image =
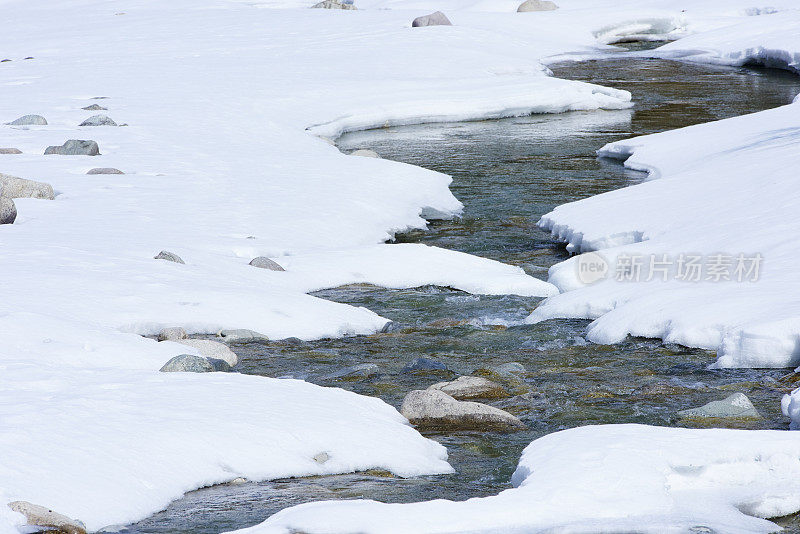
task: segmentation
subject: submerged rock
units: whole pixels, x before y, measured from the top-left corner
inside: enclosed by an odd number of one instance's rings
[[[485,404],[468,401],[460,401],[441,391],[428,389],[411,391],[405,398],[401,407],[401,413],[416,427],[445,430],[495,430],[510,431],[522,429],[526,427],[518,418],[507,412]]]
[[[415,18],[412,23],[412,27],[421,27],[437,25],[453,25],[446,16],[440,10],[431,14]]]
[[[125,174],[124,172],[115,168],[93,168],[87,172],[87,175],[110,174]]]
[[[223,361],[232,367],[238,364],[239,358],[233,351],[223,344],[212,340],[194,339],[178,339],[172,341],[197,349],[203,357],[213,360],[219,360]]]
[[[323,377],[327,380],[356,380],[370,377],[376,375],[380,369],[376,364],[370,363],[364,363],[342,369]]]
[[[47,125],[48,123],[46,119],[42,115],[29,114],[18,118],[11,122],[6,124],[13,125]]]
[[[266,269],[274,271],[286,271],[283,267],[276,262],[264,256],[260,256],[253,259],[249,264],[250,265],[259,268]]]
[[[82,155],[95,156],[100,154],[98,145],[95,141],[89,140],[69,140],[60,146],[51,146],[46,149],[44,153],[46,155]]]
[[[449,371],[445,364],[428,358],[416,358],[408,364],[402,369],[402,372],[407,373],[423,373],[432,372]]]
[[[51,532],[56,532],[64,534],[86,534],[86,529],[83,523],[56,512],[48,508],[25,501],[15,501],[7,504],[12,510],[25,516],[28,524],[34,526],[47,528]]]
[[[12,224],[16,221],[17,212],[15,204],[12,199],[0,196],[0,225],[7,224]]]
[[[28,198],[54,200],[54,191],[51,185],[0,173],[0,196],[12,199],[17,198]]]
[[[178,255],[168,251],[162,250],[158,255],[154,256],[154,259],[163,260],[183,264],[185,263]]]
[[[380,159],[380,155],[376,152],[372,150],[366,149],[359,149],[350,153],[350,155],[355,156],[374,158]]]
[[[174,357],[164,364],[160,370],[162,372],[190,372],[199,373],[219,371],[226,371],[230,370],[230,366],[225,362],[221,360],[211,360],[201,356],[183,354]]]
[[[229,329],[225,330],[221,330],[216,335],[226,342],[241,342],[239,343],[260,341],[264,342],[269,340],[268,336],[252,330],[242,329]]]
[[[92,111],[101,110],[106,110],[108,109],[104,107],[97,104],[93,104],[82,108],[80,109]]]
[[[762,417],[755,408],[747,396],[741,393],[736,393],[722,400],[713,401],[701,407],[679,411],[678,415],[683,418],[727,418],[750,419],[758,419]]]
[[[105,115],[99,114],[100,115],[95,115],[88,118],[78,126],[117,126],[117,123],[109,117]]]
[[[442,382],[431,385],[428,389],[441,391],[449,395],[458,400],[465,400],[479,398],[502,398],[510,396],[508,392],[499,384],[482,377],[468,376],[462,376],[453,381],[447,382]]]
[[[554,2],[547,0],[527,0],[518,7],[517,12],[525,12],[548,11],[552,11],[558,9],[558,7]]]
[[[0,154],[22,154],[22,151],[16,148],[13,148],[9,147],[7,148],[0,148]]]
[[[158,335],[158,341],[171,341],[184,339],[188,338],[187,333],[184,328],[180,327],[169,327],[161,330]]]
[[[356,6],[352,3],[340,2],[337,0],[324,0],[312,6],[312,8],[327,9],[334,9],[353,10],[357,10]]]

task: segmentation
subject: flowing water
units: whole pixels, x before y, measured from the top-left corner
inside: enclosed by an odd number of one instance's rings
[[[529,429],[515,433],[473,432],[425,433],[447,446],[456,474],[403,479],[376,472],[217,486],[192,492],[153,517],[124,529],[132,533],[214,533],[253,525],[285,507],[313,500],[363,498],[402,502],[441,498],[458,500],[494,494],[506,488],[522,449],[532,440],[548,433],[581,425],[628,422],[678,426],[703,426],[699,421],[680,421],[675,412],[743,391],[764,416],[760,421],[726,423],[733,427],[787,429],[788,423],[779,412],[779,396],[793,387],[794,376],[786,370],[707,370],[715,354],[638,338],[613,346],[595,346],[584,339],[586,320],[556,320],[536,325],[521,324],[540,299],[509,296],[476,296],[436,286],[397,291],[367,286],[349,286],[316,293],[319,297],[369,308],[396,323],[389,333],[312,342],[288,341],[232,345],[243,359],[239,372],[275,377],[294,377],[381,398],[398,408],[407,392],[465,374],[482,374],[502,383],[510,396],[490,403],[520,416]],[[534,225],[540,216],[559,204],[636,183],[644,177],[615,163],[596,159],[595,150],[610,141],[748,113],[788,103],[800,90],[800,78],[779,71],[715,68],[656,60],[613,59],[553,65],[554,75],[630,90],[637,105],[631,110],[569,113],[480,122],[397,127],[344,135],[337,144],[344,151],[369,147],[384,157],[437,170],[453,176],[452,192],[466,205],[461,219],[433,222],[428,230],[397,235],[396,242],[420,242],[488,257],[520,266],[536,277],[545,278],[547,267],[568,257],[564,249]],[[403,369],[415,357],[435,360],[448,368],[411,373]],[[378,366],[372,372],[342,376],[344,368],[366,363]]]

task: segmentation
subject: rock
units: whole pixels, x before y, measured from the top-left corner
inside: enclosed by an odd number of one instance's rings
[[[75,520],[42,506],[37,505],[24,501],[9,502],[8,506],[14,511],[24,515],[29,525],[48,528],[50,532],[56,532],[64,534],[86,534],[86,530],[85,526],[82,522]]]
[[[17,198],[29,198],[54,200],[54,191],[51,185],[44,183],[20,178],[13,176],[0,173],[0,196],[12,199]]]
[[[274,271],[285,271],[284,268],[274,261],[264,256],[260,256],[253,259],[249,264],[250,265],[259,268],[266,269]]]
[[[124,172],[115,168],[93,168],[87,172],[87,175],[110,174],[125,174]]]
[[[380,159],[380,155],[376,152],[372,150],[366,149],[359,149],[350,153],[350,155],[355,156],[367,157]]]
[[[21,116],[20,118],[6,124],[13,125],[46,125],[48,124],[45,118],[39,115],[31,114],[30,115]]]
[[[333,139],[323,136],[318,136],[318,138],[327,144],[332,145],[330,146],[335,146],[335,143]]]
[[[100,114],[89,117],[78,126],[117,126],[117,123],[109,117],[105,115]]]
[[[22,154],[22,151],[16,148],[0,148],[0,154]]]
[[[242,477],[238,477],[233,479],[227,484],[234,485],[239,485],[244,484],[248,482],[246,478]]]
[[[5,62],[10,62],[13,60],[6,58],[1,60],[0,59],[0,63]]]
[[[554,2],[547,0],[527,0],[518,7],[517,12],[525,12],[548,11],[552,11],[558,9],[558,7]]]
[[[197,349],[200,354],[214,363],[213,360],[220,360],[232,367],[238,364],[239,360],[238,356],[230,349],[225,345],[216,341],[199,339],[180,339],[172,341]]]
[[[376,375],[380,369],[376,364],[370,363],[364,363],[342,369],[324,377],[327,380],[356,380],[370,377]]]
[[[185,263],[178,255],[168,251],[162,250],[159,254],[154,257],[154,259],[159,259],[178,263],[183,264]]]
[[[453,25],[448,19],[442,12],[438,11],[431,14],[415,18],[412,23],[412,27],[419,27],[439,25]]]
[[[219,371],[227,371],[231,368],[227,363],[221,360],[212,361],[201,356],[183,354],[174,357],[164,364],[160,370],[162,372],[188,372],[199,373]]]
[[[316,462],[320,464],[324,464],[326,462],[330,459],[330,457],[328,453],[323,451],[323,452],[318,453],[311,458]]]
[[[503,364],[482,368],[475,371],[476,374],[501,382],[513,382],[521,380],[527,372],[525,368],[521,363],[515,362],[509,362]]]
[[[439,390],[449,395],[458,400],[463,400],[479,398],[502,398],[510,396],[508,392],[499,384],[482,377],[468,376],[462,376],[453,381],[436,383],[430,386],[428,390]]]
[[[0,196],[0,225],[7,224],[14,224],[17,214],[16,206],[12,199]]]
[[[423,358],[417,358],[405,366],[401,371],[405,373],[420,373],[442,371],[449,371],[446,365],[440,362],[431,359]]]
[[[44,153],[46,155],[56,154],[57,155],[82,155],[95,156],[100,154],[98,145],[95,141],[89,140],[68,140],[61,146],[51,146],[46,149]]]
[[[516,417],[509,413],[494,407],[481,403],[457,400],[440,390],[414,390],[405,397],[400,411],[411,423],[418,427],[431,429],[450,430],[456,429],[465,430],[502,430],[506,431],[524,429],[525,425]]]
[[[160,331],[157,338],[159,342],[164,341],[172,341],[184,339],[188,338],[187,332],[181,327],[168,327],[170,328],[165,328]]]
[[[93,111],[100,110],[106,110],[108,109],[104,107],[97,104],[93,104],[82,108],[80,109]]]
[[[251,330],[243,329],[229,329],[225,330],[221,330],[216,335],[226,342],[235,342],[239,343],[254,342],[258,341],[263,342],[269,341],[268,336]]]
[[[337,0],[324,0],[312,6],[312,8],[331,9],[356,10],[357,9],[353,3],[340,2]]]
[[[727,418],[750,419],[759,419],[761,416],[746,395],[740,393],[736,393],[723,400],[713,401],[701,407],[679,411],[678,415],[683,418]]]

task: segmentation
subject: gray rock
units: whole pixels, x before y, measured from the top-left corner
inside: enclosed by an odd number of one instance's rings
[[[199,373],[219,371],[227,371],[231,368],[221,360],[212,361],[201,356],[183,354],[174,357],[164,364],[160,370],[162,372],[188,372]]]
[[[330,458],[329,454],[328,453],[323,451],[323,452],[318,453],[311,458],[316,462],[320,464],[323,464],[327,462]]]
[[[16,198],[29,198],[54,200],[54,191],[51,185],[44,183],[20,178],[13,176],[0,173],[0,196],[13,199]]]
[[[162,250],[159,254],[154,257],[154,259],[164,260],[182,264],[186,263],[178,256],[178,255],[168,251]]]
[[[547,0],[527,0],[518,7],[517,12],[525,12],[548,11],[552,11],[558,9],[558,7],[554,2]]]
[[[100,114],[89,117],[78,126],[117,126],[117,123],[109,117],[105,115]]]
[[[376,364],[370,363],[364,363],[342,369],[323,377],[327,380],[356,380],[370,377],[376,375],[380,369]]]
[[[95,141],[89,140],[68,140],[61,146],[51,146],[46,149],[44,153],[45,155],[49,155],[53,154],[58,155],[82,155],[95,156],[100,154],[98,145]]]
[[[448,371],[447,366],[443,363],[431,359],[423,358],[417,358],[405,366],[401,371],[405,373],[419,373],[443,371]]]
[[[48,508],[30,503],[26,501],[14,501],[7,505],[14,511],[24,515],[29,525],[48,528],[50,532],[56,532],[64,534],[86,534],[86,529],[84,524],[77,520],[71,519]]]
[[[187,332],[181,327],[168,327],[170,328],[165,328],[160,331],[157,338],[159,342],[164,341],[172,341],[184,339],[188,338]]]
[[[106,110],[108,109],[104,107],[97,104],[92,104],[92,105],[81,108],[84,110],[94,111],[99,110]]]
[[[266,269],[274,271],[285,271],[285,269],[276,262],[264,256],[260,256],[253,259],[249,264],[250,265],[259,268]]]
[[[230,349],[225,345],[216,341],[199,339],[179,339],[173,341],[196,349],[204,357],[210,360],[220,360],[232,367],[238,364],[239,360],[238,356]]]
[[[758,419],[762,417],[745,394],[740,393],[736,393],[723,400],[713,401],[701,407],[679,411],[678,415],[683,418],[727,418],[750,419]]]
[[[421,27],[439,25],[453,25],[448,19],[442,12],[438,11],[431,14],[415,18],[412,23],[412,27]]]
[[[115,168],[93,168],[87,172],[87,175],[110,174],[125,174],[124,172]]]
[[[22,151],[16,148],[0,148],[0,154],[22,154]]]
[[[252,330],[242,329],[226,329],[218,332],[217,335],[224,341],[230,343],[264,342],[269,341],[268,336]]]
[[[499,430],[508,431],[522,429],[526,427],[518,418],[507,412],[485,404],[468,401],[459,401],[439,390],[416,390],[411,392],[404,398],[400,412],[416,427],[445,430]]]
[[[357,156],[365,157],[376,158],[380,159],[380,155],[376,152],[372,150],[366,149],[359,149],[350,153],[350,155]]]
[[[45,118],[39,115],[31,114],[30,115],[21,116],[20,118],[6,124],[13,125],[47,125],[48,123]]]
[[[449,395],[458,400],[465,400],[479,398],[502,398],[510,396],[508,392],[499,384],[482,377],[468,376],[462,376],[453,381],[436,383],[430,386],[428,390],[439,390]]]
[[[312,6],[312,8],[331,9],[356,10],[357,8],[352,3],[348,3],[340,2],[336,0],[324,0]]]
[[[16,206],[12,199],[0,196],[0,225],[7,224],[14,224],[17,214]]]

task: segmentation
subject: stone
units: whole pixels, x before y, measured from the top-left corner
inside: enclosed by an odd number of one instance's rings
[[[110,174],[125,174],[124,172],[115,168],[93,168],[86,173],[87,175]]]
[[[15,204],[12,199],[0,196],[0,225],[7,224],[12,224],[16,221],[17,212]]]
[[[380,369],[376,364],[370,363],[364,363],[342,369],[323,377],[327,380],[356,380],[370,377],[376,375]]]
[[[507,412],[485,404],[469,401],[460,401],[441,391],[428,389],[411,391],[405,398],[399,411],[414,425],[421,428],[444,430],[493,430],[510,431],[524,429],[525,425],[518,418]]]
[[[54,191],[51,185],[0,173],[0,196],[12,199],[17,198],[28,198],[54,200]]]
[[[448,19],[442,12],[438,11],[431,14],[415,18],[412,23],[412,27],[421,27],[439,25],[453,25]]]
[[[749,419],[759,419],[762,417],[752,404],[748,397],[742,393],[735,393],[722,400],[713,401],[703,406],[696,408],[684,410],[677,412],[681,418],[726,418]]]
[[[331,9],[356,10],[357,9],[353,3],[341,2],[337,0],[324,0],[312,6],[312,8]]]
[[[163,250],[153,258],[156,259],[168,261],[183,264],[185,263],[178,255],[168,251]]]
[[[380,159],[380,155],[376,152],[372,150],[366,149],[359,149],[350,153],[350,155],[357,156],[365,157],[376,158]]]
[[[10,62],[13,60],[6,58],[1,60],[0,59],[0,63],[5,62]]]
[[[327,144],[332,145],[330,146],[335,146],[335,144],[334,140],[328,137],[322,136],[318,136],[318,138]]]
[[[108,109],[104,107],[97,104],[93,104],[82,108],[80,109],[92,111],[101,110],[106,110]]]
[[[55,532],[63,534],[86,534],[86,529],[83,523],[56,512],[48,508],[25,501],[15,501],[8,504],[10,509],[25,516],[28,524],[34,526],[47,528],[49,532]]]
[[[200,339],[179,339],[173,341],[196,349],[204,357],[210,360],[214,363],[213,360],[220,360],[232,367],[238,364],[239,360],[238,356],[230,349],[225,345],[216,341]]]
[[[60,146],[51,146],[46,149],[44,153],[46,155],[82,155],[95,156],[100,154],[98,145],[95,141],[89,140],[69,140]]]
[[[117,126],[117,123],[109,117],[105,115],[100,114],[89,117],[78,126]]]
[[[22,151],[16,148],[0,148],[0,154],[22,154]]]
[[[323,451],[323,452],[318,453],[311,458],[316,462],[320,464],[323,464],[327,462],[330,458],[329,454],[328,453]]]
[[[554,2],[547,0],[527,0],[518,7],[517,12],[527,12],[548,11],[552,11],[558,9],[558,7]]]
[[[419,373],[443,371],[449,371],[446,365],[435,360],[424,358],[417,358],[405,366],[402,370],[405,373]]]
[[[252,259],[249,265],[259,268],[266,269],[274,271],[286,271],[283,267],[274,261],[269,258],[262,256]]]
[[[6,124],[13,125],[47,125],[48,123],[46,119],[39,115],[32,114],[28,115],[25,115],[11,122]]]
[[[248,481],[246,478],[242,477],[238,477],[233,479],[227,484],[234,485],[239,485],[247,483]]]
[[[429,390],[439,390],[449,395],[458,400],[465,400],[479,398],[502,398],[510,396],[508,392],[499,384],[482,377],[468,376],[462,376],[453,381],[436,383],[428,387]]]
[[[188,338],[187,332],[181,327],[169,327],[161,330],[158,335],[158,341],[172,341],[184,339]]]
[[[217,334],[222,340],[229,343],[232,342],[240,343],[255,342],[264,342],[269,341],[268,336],[252,330],[242,329],[227,329],[225,330],[220,330]]]
[[[220,360],[213,362],[208,359],[201,356],[182,354],[172,358],[159,370],[162,372],[186,372],[201,373],[219,371],[225,371],[229,370],[229,366],[224,362]]]

